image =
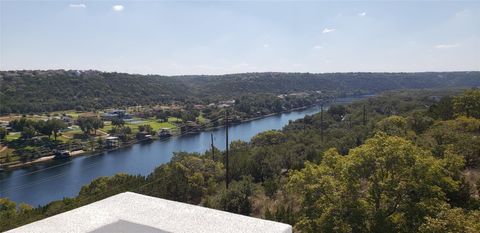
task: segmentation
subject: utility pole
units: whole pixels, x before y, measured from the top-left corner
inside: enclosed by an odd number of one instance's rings
[[[211,144],[212,156],[212,160],[215,161],[215,157],[214,146],[213,137],[213,133],[211,133]]]
[[[366,107],[367,106],[363,105],[363,124],[365,127],[366,123]]]
[[[226,128],[225,132],[226,138],[226,155],[225,159],[226,171],[226,188],[228,191],[229,183],[229,141],[228,137],[229,125],[229,114],[227,109],[226,108],[225,117],[225,122]]]
[[[321,128],[320,126],[321,132],[321,141],[323,144],[324,138],[324,128],[323,130],[324,125],[323,110],[323,103],[321,106]]]

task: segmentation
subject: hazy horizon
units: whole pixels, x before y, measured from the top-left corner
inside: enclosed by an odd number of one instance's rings
[[[258,1],[252,2],[210,1],[150,2],[109,1],[96,2],[84,1],[0,1],[1,22],[0,45],[0,70],[93,70],[139,74],[178,75],[213,75],[262,72],[321,73],[376,72],[429,72],[480,71],[480,2],[292,2]]]
[[[25,71],[55,71],[59,70],[68,71],[75,71],[86,72],[91,71],[107,73],[122,73],[131,75],[162,76],[172,77],[181,76],[222,76],[226,75],[249,74],[276,73],[307,74],[346,74],[350,73],[354,74],[361,73],[365,74],[372,73],[388,73],[392,74],[403,73],[438,73],[473,72],[480,72],[480,70],[463,70],[441,71],[352,71],[344,72],[340,71],[336,72],[312,72],[304,71],[306,72],[284,71],[250,71],[230,73],[208,74],[204,74],[200,73],[196,74],[172,74],[150,73],[137,73],[133,72],[113,71],[108,71],[92,69],[83,69],[85,70],[77,69],[64,69],[61,68],[57,69],[20,69],[14,70],[10,69],[8,70],[0,69],[0,71],[4,72]]]

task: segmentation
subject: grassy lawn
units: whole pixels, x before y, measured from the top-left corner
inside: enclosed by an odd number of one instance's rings
[[[61,135],[62,136],[57,137],[57,139],[63,142],[68,142],[69,140],[74,138],[74,135],[79,134],[84,134],[78,126],[72,126],[72,129],[67,131],[62,132]]]
[[[162,128],[170,128],[172,129],[176,127],[172,122],[175,122],[176,118],[169,118],[169,122],[159,122],[157,119],[153,118],[143,119],[145,118],[134,118],[134,121],[137,121],[135,122],[126,122],[125,125],[131,128],[133,133],[139,132],[138,131],[138,126],[141,125],[150,125],[153,129],[153,130],[157,131]],[[106,132],[110,131],[113,127],[110,122],[105,122],[104,126],[101,130],[105,132]]]
[[[50,116],[60,116],[63,114],[69,115],[75,119],[77,119],[80,114],[83,114],[78,112],[77,112],[74,110],[69,110],[65,111],[57,111],[49,113]],[[41,120],[46,120],[49,118],[44,114],[36,114],[34,115],[26,115],[26,118],[30,120],[38,121]],[[1,115],[0,120],[5,121],[11,121],[13,120],[22,118],[22,115],[18,114],[10,114],[12,115],[2,116]]]
[[[171,122],[176,122],[174,121],[170,121],[170,119],[169,118],[169,122],[160,122],[155,119],[145,119],[145,123],[143,124],[148,124],[156,131],[157,131],[162,128],[171,128],[169,129],[175,128],[175,124],[174,126]]]
[[[63,113],[65,113],[65,114],[70,116],[75,119],[79,118],[78,117],[81,113],[74,111],[68,111],[64,112],[61,112],[60,115]]]
[[[78,118],[81,114],[90,113],[92,112],[78,112],[74,110],[67,110],[65,111],[59,111],[51,112],[50,115],[52,116],[56,115],[59,116],[63,116],[61,115],[65,114],[71,117],[75,120],[78,119]]]
[[[168,122],[181,122],[183,121],[179,118],[173,117],[168,117]]]
[[[9,142],[17,139],[20,138],[21,134],[17,132],[13,133],[9,133],[6,137],[5,139]]]
[[[104,127],[99,130],[101,130],[108,133],[108,131],[112,129],[114,127],[112,126],[110,121],[106,122],[104,122]]]
[[[29,120],[38,121],[43,120],[47,120],[48,118],[47,116],[43,115],[36,115],[30,116],[32,115],[28,115],[25,117]]]
[[[63,142],[63,143],[67,143],[70,139],[71,141],[71,138],[68,138],[63,135],[58,137],[57,136],[57,140],[59,140]]]

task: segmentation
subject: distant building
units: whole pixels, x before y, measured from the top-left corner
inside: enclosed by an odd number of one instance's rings
[[[204,105],[196,104],[198,105],[194,105],[193,108],[197,110],[201,110],[205,109],[205,106]]]
[[[226,104],[231,105],[235,104],[236,101],[234,100],[226,100],[224,101],[220,101],[219,104]]]
[[[230,104],[220,104],[216,106],[219,108],[227,108],[231,106]]]
[[[68,126],[72,126],[74,123],[74,121],[72,117],[68,116],[62,116],[60,119],[64,121]]]
[[[120,141],[118,137],[111,136],[106,138],[106,146],[109,148],[114,148],[119,146],[120,145]]]
[[[150,140],[152,139],[152,135],[147,132],[138,132],[136,135],[136,139],[139,140]]]
[[[304,97],[309,95],[308,93],[304,92],[296,92],[294,93],[290,93],[289,96]]]
[[[132,115],[126,112],[126,110],[115,109],[101,114],[102,121],[103,120],[111,120],[114,118],[127,119],[131,119],[132,117]]]

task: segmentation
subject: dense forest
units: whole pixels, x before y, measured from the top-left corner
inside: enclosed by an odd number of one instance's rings
[[[82,110],[103,109],[101,108],[168,103],[175,100],[184,102],[205,103],[220,98],[232,98],[252,94],[262,93],[279,94],[300,91],[320,91],[333,92],[337,95],[346,95],[372,93],[396,89],[468,87],[480,87],[480,72],[466,72],[382,73],[329,73],[321,74],[299,73],[251,73],[204,76],[200,75],[190,76],[175,76],[141,75],[92,71],[39,70],[25,71],[0,71],[0,114],[46,112],[71,109]]]
[[[36,208],[23,204],[17,204],[6,199],[0,199],[0,230],[5,230],[63,212],[121,192],[128,191],[225,210],[231,212],[279,221],[292,224],[295,231],[310,232],[480,232],[480,107],[480,89],[472,89],[452,95],[433,91],[396,91],[348,105],[333,106],[326,111],[292,122],[279,131],[269,131],[258,134],[249,142],[235,141],[230,143],[230,188],[225,190],[225,152],[216,150],[199,154],[177,153],[169,163],[161,165],[146,177],[123,174],[99,178],[82,188],[77,197],[60,200]]]

